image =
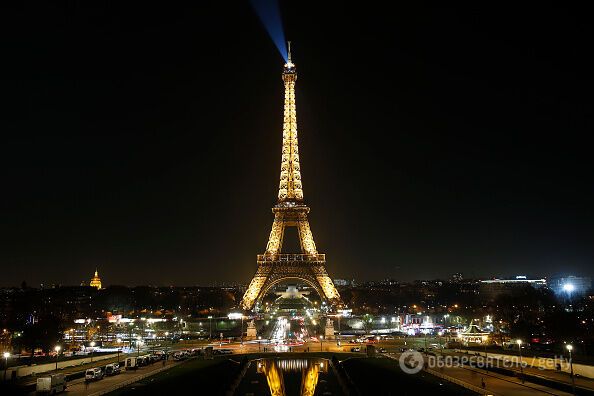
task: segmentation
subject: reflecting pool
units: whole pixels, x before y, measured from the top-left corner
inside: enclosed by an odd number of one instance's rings
[[[250,361],[250,366],[235,393],[240,395],[251,394],[258,395],[289,396],[338,395],[342,394],[334,374],[329,365],[329,360],[321,358],[265,358]]]

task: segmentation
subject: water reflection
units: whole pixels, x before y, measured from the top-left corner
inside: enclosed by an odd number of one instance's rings
[[[293,394],[286,391],[284,374],[289,373],[296,374],[301,372],[301,381],[299,395],[304,396],[313,396],[319,379],[319,373],[328,373],[328,360],[324,359],[260,359],[256,361],[257,363],[257,373],[265,375],[266,377],[270,392],[272,396],[283,396]]]

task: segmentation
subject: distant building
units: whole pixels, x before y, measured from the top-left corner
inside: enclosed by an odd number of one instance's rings
[[[351,281],[346,279],[334,279],[333,281],[336,286],[349,286],[353,285],[354,282]]]
[[[488,339],[489,333],[482,330],[475,324],[470,324],[464,331],[458,333],[458,337],[463,345],[467,346],[483,344],[487,343]]]
[[[555,294],[560,296],[567,295],[565,296],[578,295],[585,295],[591,288],[591,277],[564,276],[565,277],[552,277],[549,283],[549,287]]]
[[[511,294],[528,286],[536,288],[546,287],[547,283],[546,279],[530,279],[526,276],[520,275],[510,279],[500,279],[498,278],[480,281],[479,294],[488,299],[492,299],[502,294]]]
[[[501,279],[497,278],[488,280],[482,280],[481,283],[484,284],[527,284],[531,285],[535,287],[541,287],[546,286],[547,283],[545,278],[539,279],[529,279],[523,275],[519,275],[512,279]]]
[[[463,277],[462,273],[456,273],[451,276],[451,281],[455,283],[459,283],[463,281]]]
[[[98,271],[96,270],[93,277],[91,279],[89,286],[94,287],[98,289],[101,289],[102,285],[101,280],[98,274]]]

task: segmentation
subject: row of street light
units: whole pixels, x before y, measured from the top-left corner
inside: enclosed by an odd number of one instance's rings
[[[573,367],[573,361],[572,356],[573,346],[570,344],[566,344],[566,348],[569,354],[570,372],[570,376],[572,383],[572,389],[574,396],[575,394],[575,383]],[[523,343],[521,339],[518,339],[517,341],[520,360],[520,370],[522,383],[524,381],[523,370],[522,352],[521,348],[522,344]]]

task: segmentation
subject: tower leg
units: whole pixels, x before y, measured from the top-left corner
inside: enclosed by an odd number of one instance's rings
[[[309,223],[305,214],[302,214],[298,222],[298,230],[300,241],[302,251],[308,254],[317,254],[317,250],[309,224]]]
[[[266,249],[266,254],[277,254],[281,251],[283,240],[285,223],[282,217],[282,214],[278,213],[275,216]]]
[[[266,284],[268,280],[270,272],[272,268],[271,266],[258,265],[258,268],[247,289],[242,299],[241,305],[243,310],[251,310],[260,296],[262,292],[263,288]]]

